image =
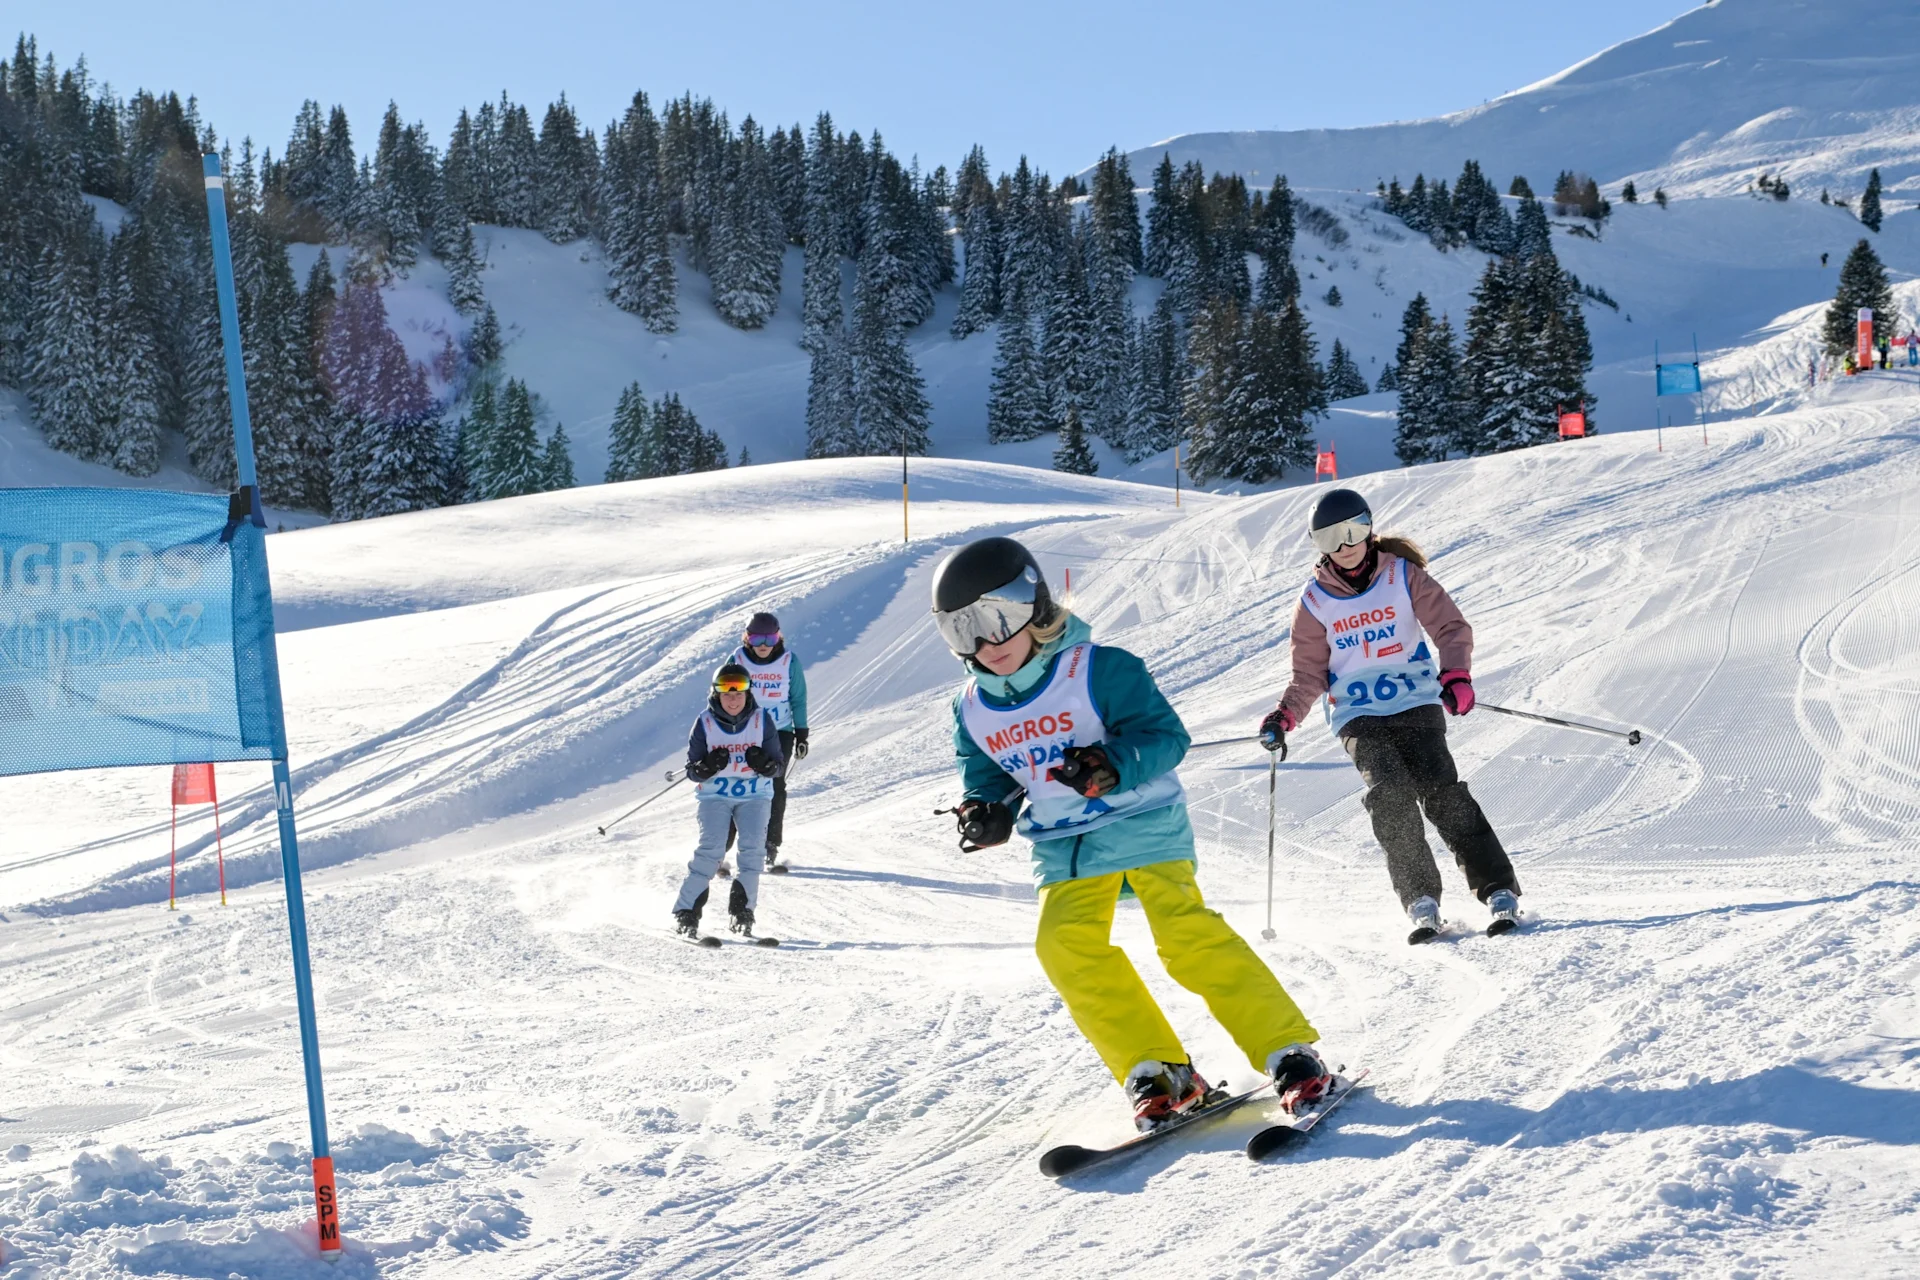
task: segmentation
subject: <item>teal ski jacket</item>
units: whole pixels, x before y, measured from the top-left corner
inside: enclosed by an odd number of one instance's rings
[[[1126,790],[1177,767],[1191,743],[1190,735],[1140,658],[1122,649],[1096,645],[1090,668],[1090,691],[1108,734],[1101,744],[1119,775],[1117,790]],[[1067,880],[1097,877],[1166,861],[1196,861],[1194,838],[1185,803],[1143,812],[1072,837],[1032,842],[1032,871],[1039,887]],[[1011,706],[1049,679],[1060,652],[1093,638],[1089,624],[1074,616],[1060,639],[1044,647],[1011,676],[1000,677],[968,663],[983,700],[991,706]],[[1001,801],[1013,793],[1019,784],[971,737],[960,714],[964,690],[953,698],[954,739],[966,800]]]

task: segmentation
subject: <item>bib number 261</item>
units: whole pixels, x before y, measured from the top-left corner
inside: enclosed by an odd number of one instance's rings
[[[1382,674],[1372,683],[1371,690],[1365,681],[1355,680],[1347,685],[1346,692],[1349,705],[1356,707],[1370,705],[1375,702],[1387,702],[1401,695],[1400,684],[1404,683],[1406,693],[1414,693],[1418,687],[1411,675]]]

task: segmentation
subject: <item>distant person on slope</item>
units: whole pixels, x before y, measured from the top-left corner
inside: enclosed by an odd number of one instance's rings
[[[1312,1044],[1319,1036],[1257,954],[1203,899],[1194,878],[1195,848],[1183,788],[1175,772],[1191,738],[1138,656],[1092,643],[1089,625],[1053,602],[1039,566],[1027,549],[1013,539],[994,537],[970,543],[939,565],[933,582],[933,614],[941,635],[971,676],[954,701],[954,740],[966,795],[957,811],[963,851],[1001,845],[1017,830],[1030,841],[1040,908],[1036,945],[1039,960],[1077,1025],[1127,1092],[1142,1133],[1219,1096],[1201,1076],[1124,952],[1109,941],[1116,903],[1128,888],[1143,906],[1162,961],[1173,980],[1202,996],[1254,1067],[1272,1076],[1288,1109],[1320,1099],[1332,1079]]]
[[[754,684],[755,701],[775,720],[785,761],[798,762],[808,754],[807,691],[804,673],[799,659],[785,647],[777,616],[764,611],[755,613],[747,624],[741,647],[733,659],[747,670]],[[787,793],[785,770],[774,779],[770,817],[766,834],[765,868],[774,870],[783,841]]]
[[[1883,333],[1878,339],[1879,365],[1881,370],[1890,370],[1890,361],[1891,345],[1889,337]]]
[[[775,779],[784,771],[784,755],[773,717],[755,703],[749,671],[730,661],[716,671],[707,708],[693,723],[689,738],[686,776],[698,783],[698,844],[673,908],[678,932],[696,938],[711,879],[718,870],[732,829],[737,828],[741,847],[739,877],[732,883],[729,906],[732,931],[751,937]]]
[[[1466,716],[1476,703],[1470,676],[1473,630],[1441,585],[1427,573],[1425,553],[1405,537],[1375,537],[1369,504],[1353,489],[1333,489],[1321,497],[1310,518],[1310,536],[1321,557],[1291,621],[1292,678],[1279,704],[1260,724],[1262,744],[1277,751],[1324,693],[1329,722],[1368,786],[1364,802],[1385,855],[1391,882],[1414,926],[1409,942],[1424,942],[1440,930],[1441,877],[1423,827],[1422,810],[1451,849],[1473,892],[1494,914],[1493,932],[1503,932],[1517,924],[1519,885],[1507,853],[1457,770],[1446,743],[1445,713]],[[1428,647],[1429,635],[1439,651],[1437,661]]]

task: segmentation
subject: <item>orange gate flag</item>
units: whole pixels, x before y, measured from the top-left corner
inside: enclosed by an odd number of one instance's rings
[[[1334,448],[1330,446],[1326,451],[1317,452],[1315,475],[1316,480],[1323,475],[1331,479],[1337,480],[1337,460]]]
[[[172,801],[174,805],[216,803],[214,767],[211,763],[179,764],[174,765],[172,788]]]
[[[1586,424],[1583,410],[1579,411],[1561,411],[1558,420],[1558,434],[1561,439],[1583,437],[1586,433]]]

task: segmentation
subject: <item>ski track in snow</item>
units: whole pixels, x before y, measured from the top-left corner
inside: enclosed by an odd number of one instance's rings
[[[319,1021],[350,1257],[329,1269],[306,1246],[305,1120],[282,909],[265,795],[237,792],[228,809],[230,908],[214,906],[206,841],[184,848],[182,910],[169,915],[154,807],[105,790],[84,837],[0,865],[0,965],[10,997],[0,1015],[0,1236],[15,1277],[555,1277],[938,1274],[1295,1276],[1908,1275],[1920,1269],[1920,1015],[1919,688],[1911,671],[1920,535],[1914,387],[1892,379],[1838,388],[1655,453],[1641,434],[1391,473],[1368,485],[1384,524],[1418,536],[1477,627],[1476,679],[1484,699],[1644,730],[1641,748],[1482,713],[1449,725],[1457,758],[1521,868],[1526,929],[1496,940],[1450,869],[1442,938],[1409,949],[1346,757],[1317,722],[1301,727],[1278,781],[1276,940],[1257,943],[1343,1063],[1372,1068],[1371,1085],[1301,1152],[1258,1167],[1238,1154],[1263,1106],[1099,1175],[1055,1185],[1034,1168],[1047,1145],[1123,1137],[1126,1109],[1032,960],[1033,897],[1022,853],[954,851],[949,703],[957,671],[925,622],[927,583],[940,549],[985,526],[1025,536],[1103,639],[1143,655],[1199,740],[1245,734],[1285,679],[1288,619],[1309,566],[1303,490],[1152,508],[1083,484],[954,520],[928,541],[819,544],[820,504],[761,517],[752,545],[645,574],[580,581],[514,561],[464,605],[308,626],[282,643],[295,728]],[[767,601],[808,661],[816,751],[795,773],[786,877],[763,879],[762,928],[786,946],[699,951],[669,937],[665,910],[690,848],[689,801],[673,794],[601,839],[593,826],[657,788],[744,613]],[[1204,889],[1250,940],[1265,922],[1266,758],[1222,747],[1187,762]],[[1158,969],[1141,915],[1129,905],[1115,928],[1210,1078],[1252,1082],[1227,1037]],[[25,810],[53,793],[15,779],[8,803]],[[352,618],[350,586],[313,589]],[[85,865],[91,878],[48,881],[48,866]]]

